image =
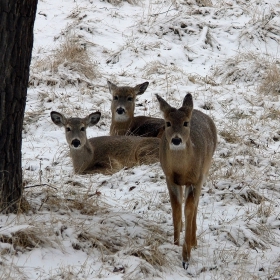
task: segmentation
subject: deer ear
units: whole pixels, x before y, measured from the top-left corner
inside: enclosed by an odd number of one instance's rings
[[[101,113],[100,112],[96,112],[91,114],[86,118],[86,122],[88,126],[92,126],[98,123],[100,119],[101,115]]]
[[[53,111],[50,113],[52,121],[58,126],[61,127],[65,125],[65,120],[66,120],[64,116],[61,114],[57,112]]]
[[[183,101],[183,105],[181,106],[186,107],[193,109],[193,99],[191,94],[189,92],[185,97]]]
[[[136,95],[140,95],[144,93],[146,90],[149,84],[149,82],[145,82],[143,83],[138,85],[134,87]]]
[[[162,97],[157,94],[156,95],[156,96],[159,102],[161,112],[165,115],[169,109],[170,110],[172,108]]]
[[[111,82],[109,81],[107,81],[107,83],[110,93],[113,94],[113,93],[117,88],[117,86]]]
[[[191,118],[193,109],[193,101],[192,96],[189,92],[185,97],[183,101],[183,105],[182,106],[179,110],[185,112],[189,118]]]

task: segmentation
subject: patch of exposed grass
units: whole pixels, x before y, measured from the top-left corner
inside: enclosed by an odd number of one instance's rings
[[[280,30],[278,22],[279,21],[278,17],[278,13],[276,9],[272,6],[265,10],[258,5],[253,6],[249,4],[249,0],[245,9],[248,14],[250,14],[251,20],[247,23],[245,28],[243,30],[240,35],[239,40],[242,45],[246,46],[251,43],[261,43],[265,42],[265,43],[269,44],[269,42],[275,42],[279,43],[279,38]]]
[[[144,260],[153,266],[165,266],[169,264],[170,262],[167,255],[163,253],[164,252],[160,249],[160,245],[162,245],[166,241],[164,237],[165,233],[158,227],[153,226],[148,229],[151,231],[151,234],[147,235],[145,239],[145,243],[144,244],[140,246],[135,244],[132,245],[127,252],[127,254],[137,257],[138,257]]]
[[[86,44],[82,42],[80,38],[70,33],[61,44],[54,52],[52,55],[49,55],[43,59],[39,60],[34,59],[34,62],[31,66],[30,80],[28,84],[35,86],[41,83],[48,85],[59,85],[63,86],[67,84],[75,84],[83,82],[90,85],[92,80],[100,76],[96,65],[92,60],[86,48]]]
[[[38,227],[30,226],[10,233],[5,233],[0,234],[0,242],[3,243],[11,244],[14,250],[23,252],[24,251],[29,251],[33,249],[34,248],[41,247],[45,245],[51,246],[51,242],[47,239],[46,234]]]
[[[222,82],[230,84],[236,82],[247,82],[252,84],[255,83],[259,83],[258,91],[264,94],[269,94],[280,95],[280,69],[276,59],[256,53],[250,52],[242,52],[244,53],[239,53],[234,56],[227,59],[224,63],[213,68],[212,73],[212,77],[219,77]]]
[[[251,189],[247,189],[243,191],[240,195],[246,202],[250,202],[256,204],[260,204],[265,198],[256,192],[255,190]]]
[[[82,232],[78,234],[77,238],[79,242],[80,243],[74,244],[72,244],[73,248],[79,249],[80,248],[84,248],[82,247],[86,246],[86,248],[96,248],[104,254],[109,254],[107,255],[113,254],[121,250],[121,249],[125,244],[126,243],[124,239],[122,240],[119,238],[109,239],[108,236],[100,234],[95,234],[88,232]]]
[[[269,94],[276,95],[280,95],[280,66],[275,62],[267,66],[267,68],[263,76],[263,78],[258,88],[259,93],[261,93],[265,95]]]
[[[119,6],[123,4],[125,2],[126,2],[132,5],[141,5],[142,3],[142,1],[140,0],[107,0],[105,1],[115,6]]]
[[[265,120],[270,119],[275,120],[279,120],[280,116],[280,110],[276,108],[272,107],[273,108],[265,108],[263,115],[259,118],[262,120]]]
[[[198,6],[203,7],[212,7],[213,5],[211,0],[197,0],[195,1]]]
[[[46,191],[48,192],[43,192],[39,195],[41,196],[41,200],[40,205],[36,206],[37,210],[46,209],[50,211],[65,213],[65,211],[71,211],[75,210],[79,211],[82,215],[94,215],[101,211],[105,211],[106,207],[98,205],[97,198],[100,194],[97,190],[95,193],[90,192],[90,193],[79,194],[73,191],[66,192],[63,196],[57,194],[57,191],[50,189]],[[29,192],[29,195],[34,196],[38,196],[38,192],[37,194]],[[71,182],[67,182],[64,184],[68,184]],[[76,183],[72,185],[77,186]]]
[[[223,130],[219,132],[220,136],[224,138],[226,142],[231,143],[238,143],[240,142],[240,138],[236,135],[235,136],[234,132],[225,130]]]

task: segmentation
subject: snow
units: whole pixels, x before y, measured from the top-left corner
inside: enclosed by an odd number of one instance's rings
[[[169,279],[280,279],[280,140],[280,100],[278,79],[278,92],[260,91],[267,70],[273,64],[279,72],[280,12],[279,1],[212,0],[213,6],[199,7],[194,0],[184,1],[145,0],[132,2],[79,0],[73,1],[39,0],[34,30],[35,37],[23,133],[23,170],[26,187],[24,195],[31,208],[26,214],[0,215],[0,279]],[[122,170],[112,175],[74,175],[63,129],[56,126],[51,121],[50,112],[54,110],[69,116],[84,117],[91,112],[99,110],[102,115],[99,123],[87,131],[88,137],[108,135],[111,120],[110,105],[111,96],[107,84],[107,79],[119,85],[135,85],[147,81],[151,84],[136,102],[136,115],[161,116],[155,93],[159,94],[173,106],[181,106],[185,93],[192,92],[195,108],[213,117],[218,130],[218,145],[210,172],[200,198],[197,222],[198,247],[193,250],[188,270],[183,270],[181,262],[182,247],[173,245],[173,229],[170,204],[164,176],[159,163]],[[54,60],[62,54],[57,52],[67,40],[75,43],[89,55],[87,60],[79,62],[61,61],[57,67]],[[81,70],[89,63],[96,74],[94,78]]]

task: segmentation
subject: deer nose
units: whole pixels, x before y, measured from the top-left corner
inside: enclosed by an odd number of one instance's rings
[[[121,115],[121,114],[125,113],[125,111],[122,107],[118,107],[120,108],[117,108],[116,112]]]
[[[76,148],[78,148],[81,144],[80,140],[76,139],[74,139],[73,141],[72,139],[71,145],[75,147]]]
[[[182,143],[182,139],[178,137],[174,137],[176,138],[172,138],[171,142],[173,142],[171,143],[177,146],[181,144]]]

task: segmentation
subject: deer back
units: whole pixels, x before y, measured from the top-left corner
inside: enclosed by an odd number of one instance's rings
[[[162,135],[164,131],[164,123],[165,123],[163,119],[150,117],[144,116],[138,116],[134,117],[130,125],[128,130],[128,134],[133,135],[148,137],[157,137],[161,138]]]
[[[102,169],[107,170],[109,174],[120,170],[125,167],[132,167],[136,165],[147,164],[151,164],[159,161],[159,149],[160,139],[151,137],[151,138],[144,137],[128,136],[103,136],[89,139],[90,144],[93,148],[94,154],[94,158],[90,165],[88,166],[87,170],[97,170]]]

